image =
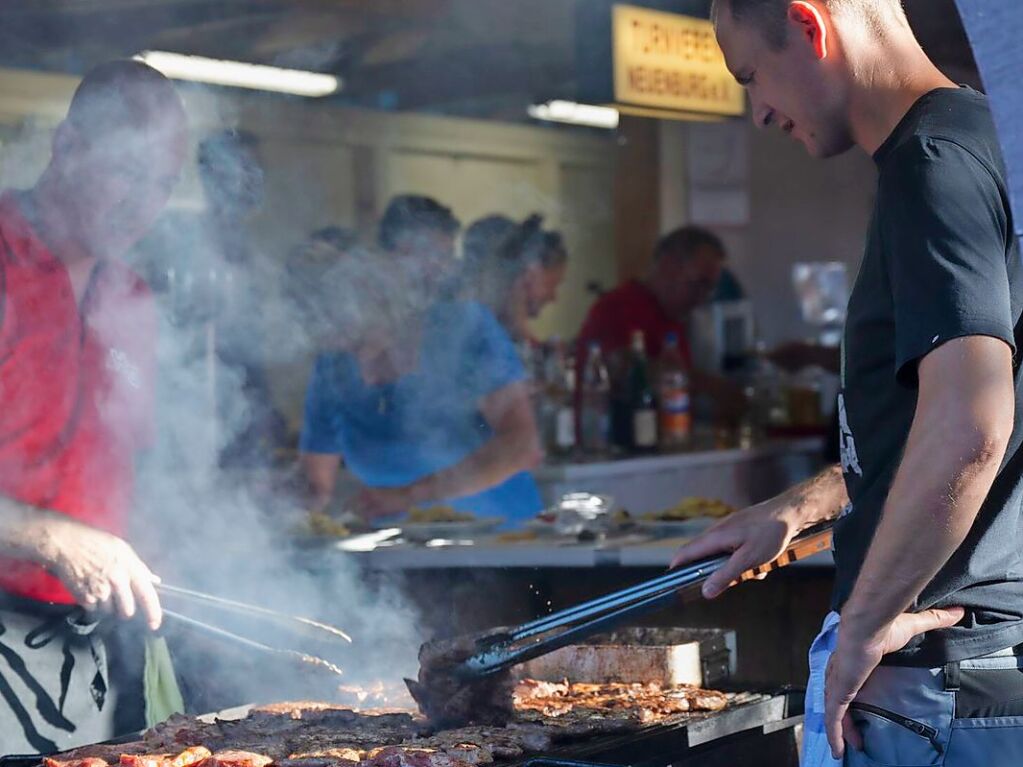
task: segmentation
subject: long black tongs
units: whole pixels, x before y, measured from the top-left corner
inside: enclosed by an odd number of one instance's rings
[[[723,555],[697,562],[670,572],[662,576],[526,623],[504,632],[488,634],[477,641],[477,652],[456,667],[455,672],[463,677],[480,677],[490,675],[572,644],[594,635],[604,633],[644,614],[666,607],[677,600],[691,597],[707,578],[727,562],[729,555]],[[737,582],[754,579],[797,561],[830,549],[832,523],[828,522],[810,529],[793,540],[779,557],[771,562],[743,573]]]

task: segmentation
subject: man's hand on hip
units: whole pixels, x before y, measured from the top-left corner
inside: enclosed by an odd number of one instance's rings
[[[825,695],[825,725],[833,756],[837,759],[843,758],[846,740],[857,750],[862,750],[862,741],[849,714],[849,707],[864,684],[880,663],[883,656],[903,649],[913,637],[933,630],[952,627],[963,618],[965,611],[960,606],[955,608],[926,610],[919,613],[904,613],[871,637],[860,637],[855,625],[840,624],[836,649],[829,662],[826,674]]]

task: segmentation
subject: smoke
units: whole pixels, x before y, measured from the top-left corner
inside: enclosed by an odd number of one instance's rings
[[[139,467],[138,513],[150,535],[140,535],[139,544],[165,581],[337,625],[353,636],[353,644],[309,644],[248,620],[227,625],[253,640],[321,655],[343,667],[343,681],[319,670],[302,669],[286,658],[267,657],[217,641],[208,642],[191,628],[179,631],[173,641],[181,673],[198,708],[295,697],[330,697],[338,682],[362,684],[380,680],[393,684],[415,673],[420,636],[414,611],[388,582],[371,584],[355,562],[324,544],[301,548],[294,543],[306,519],[296,469],[274,458],[286,435],[267,380],[267,370],[313,354],[318,340],[286,289],[285,254],[265,252],[247,232],[250,217],[263,203],[259,142],[242,145],[218,136],[200,143],[205,206],[198,216],[168,215],[145,256],[149,270],[170,275],[161,294],[162,320],[158,349],[157,442]],[[287,228],[290,213],[323,204],[321,200],[295,200],[293,209],[261,210]],[[348,305],[356,286],[336,283],[338,305]],[[211,621],[219,616],[170,601],[178,610]],[[211,658],[194,648],[207,647],[219,657]]]
[[[369,579],[354,560],[326,546],[299,547],[295,532],[305,519],[294,466],[284,465],[273,452],[287,440],[287,425],[276,410],[267,370],[301,363],[328,342],[357,345],[382,327],[412,346],[431,298],[415,260],[399,264],[355,247],[306,289],[323,297],[309,307],[296,300],[294,265],[273,238],[254,237],[252,223],[258,214],[260,232],[290,232],[308,229],[308,222],[335,223],[328,191],[263,175],[258,169],[265,146],[234,141],[224,131],[261,123],[260,109],[275,110],[273,100],[255,108],[198,86],[179,87],[185,94],[193,145],[214,136],[204,147],[207,165],[218,170],[203,177],[197,167],[198,146],[193,146],[175,202],[125,260],[154,290],[158,311],[154,318],[113,313],[100,331],[113,350],[139,349],[143,364],[132,358],[118,368],[126,386],[112,388],[100,408],[115,432],[137,434],[144,448],[137,465],[130,540],[163,581],[337,624],[354,637],[352,646],[310,646],[253,621],[228,622],[250,639],[276,645],[285,644],[329,658],[345,669],[347,684],[415,677],[421,633],[415,610],[386,578]],[[168,618],[167,628],[181,672],[201,709],[302,695],[330,696],[330,686],[296,670],[293,663],[204,637]],[[46,164],[52,148],[53,125],[26,124],[22,132],[5,142],[0,177],[5,187],[30,187]],[[430,414],[422,414],[423,454],[448,455],[465,435],[429,433]],[[516,182],[506,193],[543,209],[554,206],[530,184]],[[220,617],[167,597],[167,607],[212,622]],[[125,280],[112,291],[132,295],[133,279],[117,270],[110,277]],[[146,146],[118,146],[125,156],[145,155]],[[140,411],[151,404],[155,422],[149,430]],[[439,392],[438,401],[458,399],[461,390]],[[452,346],[471,346],[452,329]],[[460,382],[477,396],[470,376]],[[138,398],[152,385],[152,402]],[[146,327],[158,325],[155,343]]]
[[[303,497],[296,490],[296,470],[274,456],[285,438],[265,376],[269,367],[294,361],[315,351],[316,341],[282,288],[285,254],[260,251],[259,242],[247,237],[248,218],[261,202],[258,148],[238,165],[238,145],[213,141],[207,152],[208,163],[222,172],[205,185],[206,200],[165,210],[149,235],[124,259],[147,280],[155,294],[157,313],[138,293],[134,274],[119,268],[105,270],[109,301],[91,324],[111,354],[106,364],[113,380],[98,408],[113,433],[132,436],[132,447],[144,446],[137,463],[129,540],[165,582],[339,625],[355,642],[311,643],[252,620],[227,619],[225,626],[255,641],[323,655],[345,671],[342,680],[294,662],[209,637],[168,617],[164,624],[180,674],[196,710],[303,696],[332,697],[339,683],[400,682],[401,676],[415,676],[420,638],[415,612],[387,581],[371,582],[348,556],[324,546],[298,547],[296,531],[304,521]],[[1,177],[5,187],[31,187],[49,160],[54,126],[28,124],[4,146]],[[192,124],[232,124],[234,108],[193,92],[189,101]],[[222,615],[167,596],[164,606],[208,622],[225,623]],[[293,199],[294,209],[262,210],[287,228],[289,215],[323,201]],[[126,156],[145,153],[147,139],[139,132],[137,147],[120,146]],[[217,193],[229,196],[228,205],[213,205]],[[146,411],[151,406],[154,421],[150,430]]]

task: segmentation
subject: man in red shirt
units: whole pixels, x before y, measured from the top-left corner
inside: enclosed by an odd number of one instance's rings
[[[725,259],[725,249],[719,238],[705,229],[689,225],[663,236],[655,248],[653,265],[645,279],[630,280],[600,297],[591,308],[580,331],[577,356],[582,366],[591,341],[597,341],[612,365],[621,364],[635,331],[643,331],[647,354],[653,359],[659,358],[666,335],[673,333],[677,336],[682,359],[689,369],[694,391],[707,393],[715,402],[720,415],[731,415],[742,407],[742,394],[738,387],[724,379],[693,369],[688,336],[688,321],[693,310],[710,300],[721,277]]]
[[[153,69],[134,61],[105,63],[87,74],[74,94],[67,116],[55,131],[50,162],[33,189],[0,194],[0,518],[0,753],[45,752],[111,737],[120,690],[109,681],[106,637],[94,630],[99,613],[114,612],[127,619],[140,612],[151,629],[159,627],[162,612],[153,586],[157,579],[123,538],[133,492],[133,458],[150,437],[156,315],[148,288],[129,269],[115,260],[143,236],[169,197],[187,152],[187,126],[183,107],[171,83]]]

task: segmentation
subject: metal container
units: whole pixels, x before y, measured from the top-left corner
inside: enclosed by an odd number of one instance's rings
[[[736,652],[735,631],[719,629],[648,628],[630,628],[607,635],[596,637],[588,643],[568,646],[528,662],[521,667],[521,676],[546,681],[559,681],[566,678],[573,682],[598,684],[615,682],[624,683],[634,682],[711,687],[729,678],[734,673]]]

